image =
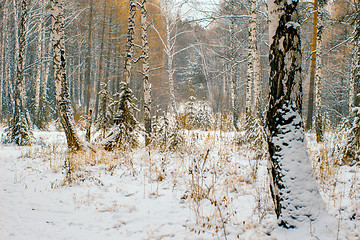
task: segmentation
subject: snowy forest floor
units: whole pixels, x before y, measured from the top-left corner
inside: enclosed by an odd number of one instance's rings
[[[148,151],[143,148],[138,148],[131,152],[88,150],[73,154],[67,154],[64,134],[56,131],[48,132],[36,131],[35,135],[36,141],[31,147],[20,147],[0,144],[0,240],[20,240],[65,239],[69,240],[150,239],[287,239],[280,231],[275,234],[276,218],[269,193],[265,159],[255,160],[254,155],[247,145],[235,145],[235,133],[187,131],[184,146],[176,152],[161,152],[155,149]],[[338,229],[328,229],[336,233],[339,232],[348,239],[360,239],[360,223],[355,214],[359,214],[360,200],[360,166],[339,166],[328,157],[330,140],[322,144],[316,144],[310,134],[308,138],[310,155],[314,162],[314,169],[323,198],[327,205],[329,213],[338,219]],[[310,230],[303,236],[312,236]],[[316,235],[310,239],[318,239]]]

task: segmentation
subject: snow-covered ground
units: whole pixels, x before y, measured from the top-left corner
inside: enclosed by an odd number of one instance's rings
[[[233,142],[233,136],[212,132],[193,132],[189,134],[184,148],[176,153],[162,153],[153,149],[149,152],[142,149],[135,150],[131,153],[97,151],[87,150],[77,154],[67,154],[63,133],[55,132],[35,132],[36,142],[32,147],[20,147],[0,144],[0,240],[83,239],[135,239],[286,239],[286,233],[277,229],[267,184],[266,161],[253,160],[250,152],[243,148],[237,147]],[[347,239],[360,239],[359,230],[359,215],[356,203],[359,199],[359,167],[338,167],[332,177],[320,179],[322,194],[329,208],[329,212],[339,220],[338,229],[330,229]],[[319,152],[314,144],[311,157]],[[354,220],[350,220],[354,213],[358,214]],[[71,174],[67,174],[69,167],[73,170]],[[303,236],[311,236],[310,231]],[[318,239],[314,236],[308,239]]]

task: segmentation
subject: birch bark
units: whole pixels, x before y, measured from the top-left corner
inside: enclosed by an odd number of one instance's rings
[[[314,221],[323,213],[325,208],[318,191],[310,160],[307,153],[307,148],[301,115],[302,97],[301,68],[301,48],[299,30],[300,25],[297,22],[297,10],[298,0],[289,1],[285,0],[268,0],[270,27],[269,25],[270,41],[270,50],[269,54],[270,70],[269,81],[270,85],[269,104],[266,121],[268,138],[269,155],[268,168],[270,179],[270,187],[272,196],[275,206],[275,211],[279,220],[279,225],[285,228],[297,228],[304,224],[310,223]]]
[[[144,107],[144,111],[145,133],[146,131],[145,140],[145,145],[148,146],[151,140],[151,86],[149,80],[149,49],[147,31],[148,27],[147,18],[147,0],[142,0],[140,5],[141,9],[141,27],[142,49],[142,68],[143,80]]]
[[[319,4],[317,11],[318,11],[317,31],[316,56],[316,63],[315,86],[315,103],[316,113],[315,124],[316,138],[317,142],[322,142],[324,139],[323,120],[323,116],[322,101],[321,94],[322,90],[321,89],[322,67],[322,38],[323,30],[324,28],[322,19],[323,17],[323,7]]]
[[[67,140],[68,148],[74,151],[80,150],[83,147],[75,131],[75,124],[73,116],[73,112],[71,107],[71,103],[69,97],[66,74],[66,66],[64,38],[63,13],[62,4],[61,0],[51,0],[51,22],[52,26],[51,33],[52,31],[53,53],[54,70],[55,92],[55,96],[57,103],[57,108],[60,121],[64,129],[66,136]]]

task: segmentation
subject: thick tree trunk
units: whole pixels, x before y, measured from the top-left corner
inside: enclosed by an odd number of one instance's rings
[[[63,16],[63,11],[62,7],[61,0],[51,0],[51,10],[52,30],[53,53],[54,70],[55,92],[55,96],[57,103],[58,116],[66,134],[67,142],[69,149],[76,151],[81,149],[82,145],[75,131],[75,124],[73,116],[73,112],[71,107],[71,103],[69,98],[66,74],[66,63],[65,54]]]
[[[27,10],[27,0],[21,0],[21,16],[19,24],[19,35],[18,42],[19,50],[18,52],[17,75],[15,83],[15,87],[14,98],[15,102],[14,111],[14,116],[12,121],[11,132],[11,142],[14,142],[19,145],[30,145],[32,133],[29,128],[28,123],[26,119],[26,114],[24,106],[24,79],[24,72],[26,41]],[[17,25],[17,23],[14,24]]]
[[[145,136],[145,145],[148,146],[151,140],[151,88],[149,80],[149,49],[147,33],[148,26],[147,19],[147,4],[146,0],[142,0],[140,5],[141,7],[141,27],[142,49],[142,68],[143,79],[144,109],[144,113],[145,131],[146,135]]]
[[[279,225],[288,228],[296,228],[303,224],[307,224],[315,220],[324,211],[324,207],[319,193],[317,187],[310,160],[307,153],[307,149],[303,127],[303,122],[300,114],[302,105],[301,66],[301,48],[299,30],[299,25],[296,21],[298,0],[289,1],[283,0],[268,0],[270,26],[269,24],[270,43],[270,51],[269,55],[270,69],[269,81],[270,85],[269,104],[266,121],[268,134],[269,159],[268,164],[268,169],[270,177],[270,187],[275,206],[275,211],[279,220]]]
[[[316,63],[315,86],[315,93],[316,91],[315,99],[316,113],[315,124],[316,138],[317,142],[321,142],[324,140],[323,119],[323,111],[322,106],[321,89],[322,67],[322,39],[323,27],[324,29],[322,22],[323,11],[321,6],[319,4],[318,9],[318,13],[317,32]]]
[[[312,43],[312,51],[311,55],[310,72],[309,88],[308,101],[308,106],[306,123],[305,128],[306,126],[306,130],[310,130],[312,127],[313,114],[314,102],[314,85],[315,85],[314,81],[315,77],[316,65],[317,37],[317,32],[318,12],[318,0],[314,0],[313,15],[313,22]]]

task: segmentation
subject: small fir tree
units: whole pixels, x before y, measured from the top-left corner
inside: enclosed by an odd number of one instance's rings
[[[126,148],[135,148],[138,144],[139,130],[139,125],[134,113],[137,111],[139,111],[136,105],[137,100],[134,95],[132,91],[127,83],[122,82],[120,85],[119,105],[118,112],[115,116],[114,119],[115,124],[111,133],[107,137],[104,142],[104,146],[106,150],[112,150],[116,147]]]

